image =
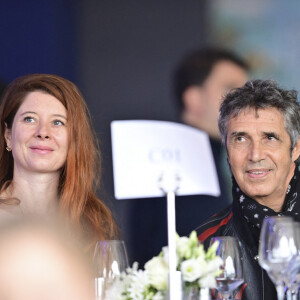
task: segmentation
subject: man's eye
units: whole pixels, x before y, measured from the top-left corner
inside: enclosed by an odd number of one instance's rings
[[[239,142],[246,140],[245,139],[245,138],[241,136],[239,136],[234,139]]]
[[[34,118],[32,117],[27,116],[27,117],[24,118],[24,121],[28,123],[30,123],[34,122]]]
[[[274,141],[279,139],[273,135],[268,135],[267,138],[268,140],[273,141],[274,139]]]
[[[55,120],[54,122],[53,120],[53,124],[56,126],[62,126],[65,124],[63,122],[59,120]]]

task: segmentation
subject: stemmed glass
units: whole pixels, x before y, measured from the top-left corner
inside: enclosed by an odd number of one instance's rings
[[[293,225],[295,236],[295,242],[297,249],[297,254],[293,260],[290,263],[287,281],[286,280],[286,285],[288,289],[287,292],[287,299],[289,300],[294,299],[298,299],[299,290],[300,286],[300,223],[298,222],[294,222],[294,227]]]
[[[216,254],[223,260],[223,264],[221,265],[219,270],[219,274],[216,278],[217,285],[217,289],[221,294],[224,300],[228,300],[230,296],[234,289],[241,285],[244,281],[243,276],[243,270],[241,261],[241,257],[239,245],[236,238],[228,236],[221,236],[219,237],[215,237],[211,239],[210,244],[211,245],[216,241],[220,242],[219,243]]]
[[[276,287],[278,300],[284,300],[284,291],[286,282],[288,279],[291,263],[296,260],[298,250],[297,247],[297,242],[295,238],[294,223],[291,217],[273,216],[265,219],[263,223],[260,235],[259,250],[259,262],[261,267],[265,269]]]
[[[103,300],[105,297],[105,291],[112,283],[115,277],[126,270],[129,267],[127,253],[124,241],[120,240],[108,240],[97,242],[95,249],[94,256],[94,260],[93,260],[96,272],[95,285],[96,300]]]

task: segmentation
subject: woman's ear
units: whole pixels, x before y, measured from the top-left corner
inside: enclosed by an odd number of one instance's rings
[[[7,123],[5,123],[5,127],[4,138],[5,138],[7,147],[11,148],[11,129],[8,128]]]

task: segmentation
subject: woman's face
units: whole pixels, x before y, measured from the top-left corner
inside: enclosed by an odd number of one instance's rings
[[[11,129],[6,129],[5,135],[7,146],[11,148],[14,160],[14,172],[24,172],[59,173],[66,161],[68,149],[67,111],[63,104],[55,97],[42,91],[35,91],[29,93],[25,98],[22,104],[15,115]]]

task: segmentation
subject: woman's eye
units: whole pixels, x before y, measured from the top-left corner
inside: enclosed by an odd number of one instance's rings
[[[24,120],[25,122],[30,123],[34,122],[34,118],[29,116],[25,117]]]
[[[55,120],[54,122],[53,120],[53,124],[56,126],[62,126],[65,124],[63,122],[59,120]]]

